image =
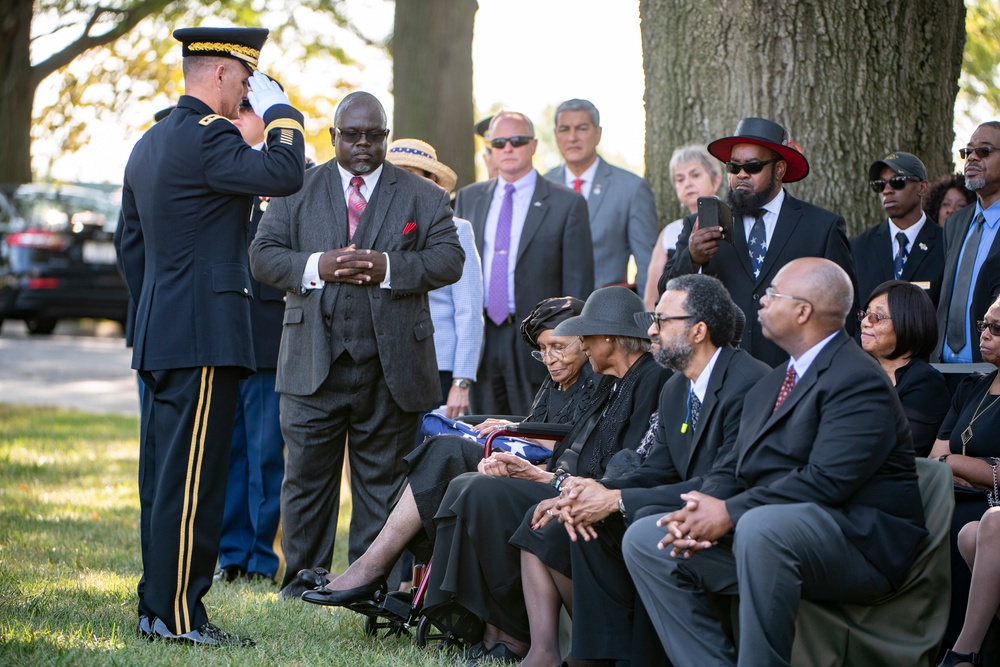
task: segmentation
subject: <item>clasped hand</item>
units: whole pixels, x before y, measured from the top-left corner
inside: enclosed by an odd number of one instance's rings
[[[693,490],[680,496],[686,503],[683,508],[665,515],[657,521],[657,526],[667,528],[667,534],[658,544],[659,550],[672,546],[671,557],[681,556],[688,557],[701,550],[709,548],[715,544],[717,540],[729,532],[734,526],[723,501]]]
[[[588,478],[575,478],[570,486],[564,485],[560,496],[555,504],[555,512],[567,531],[571,540],[575,541],[580,537],[586,542],[599,537],[592,525],[604,519],[616,511],[620,492],[606,488],[596,480]]]
[[[479,472],[487,475],[509,477],[537,481],[548,480],[549,474],[542,471],[526,460],[508,452],[496,451],[488,457],[481,460],[477,467]]]
[[[387,262],[385,256],[380,252],[369,249],[358,249],[352,244],[346,247],[324,252],[319,259],[318,270],[321,279],[327,282],[335,282],[359,285],[380,285],[385,279]]]

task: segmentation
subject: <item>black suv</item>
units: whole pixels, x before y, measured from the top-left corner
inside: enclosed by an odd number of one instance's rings
[[[20,185],[12,194],[0,195],[0,325],[5,318],[23,319],[32,334],[50,334],[60,318],[105,318],[124,323],[127,315],[128,292],[117,270],[113,237],[121,207],[113,195],[98,188],[64,185],[33,185]]]

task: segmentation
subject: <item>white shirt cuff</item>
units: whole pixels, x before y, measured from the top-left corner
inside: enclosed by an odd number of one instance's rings
[[[308,259],[303,273],[301,285],[304,290],[309,290],[322,289],[326,283],[320,278],[318,266],[319,260],[323,253],[321,252],[315,252]]]
[[[390,262],[388,254],[384,251],[383,254],[386,260],[386,271],[384,280],[381,282],[380,287],[384,289],[391,289],[390,272]]]

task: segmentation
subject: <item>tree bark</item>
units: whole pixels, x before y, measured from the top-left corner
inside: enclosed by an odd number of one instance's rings
[[[33,10],[33,0],[0,0],[0,116],[5,127],[0,133],[0,189],[9,189],[17,184],[31,180],[30,161],[30,139],[31,113],[35,88],[31,80],[30,47],[30,29]]]
[[[851,236],[885,218],[878,199],[867,186],[869,164],[896,149],[917,154],[926,165],[930,180],[953,171],[953,115],[965,37],[965,7],[962,0],[913,0],[889,3],[873,0],[640,0],[646,93],[646,173],[656,195],[661,225],[677,216],[678,209],[667,166],[674,147],[690,142],[704,143],[732,134],[741,117],[761,116],[782,124],[803,150],[812,168],[807,179],[788,187],[789,193],[845,216]]]
[[[434,146],[439,160],[453,169],[458,177],[458,188],[475,181],[475,152],[473,130],[472,52],[473,22],[479,4],[474,0],[396,0],[394,34],[392,39],[394,112],[391,138],[418,138]]]

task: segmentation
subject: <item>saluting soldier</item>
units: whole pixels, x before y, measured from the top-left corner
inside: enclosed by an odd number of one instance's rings
[[[251,289],[247,253],[251,195],[287,196],[301,189],[304,170],[303,117],[277,85],[255,68],[267,29],[189,28],[172,33],[183,45],[185,94],[167,118],[152,127],[135,146],[124,173],[121,254],[128,287],[137,300],[132,364],[144,382],[139,470],[143,575],[138,586],[138,634],[149,639],[163,638],[203,645],[253,645],[253,641],[230,635],[210,623],[202,599],[211,586],[218,551],[236,401],[240,379],[256,369],[250,324]],[[246,97],[265,123],[268,151],[256,151],[244,141],[233,121]]]

